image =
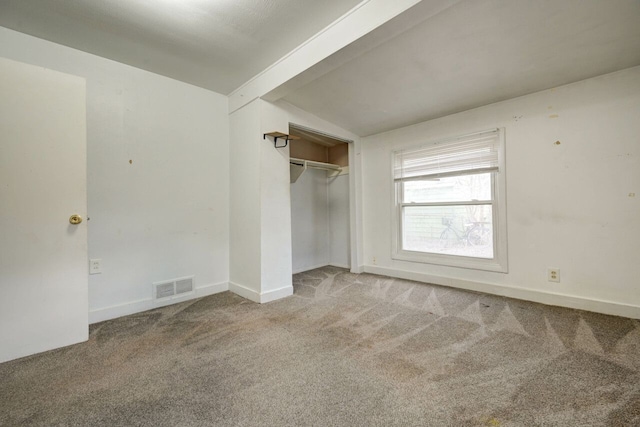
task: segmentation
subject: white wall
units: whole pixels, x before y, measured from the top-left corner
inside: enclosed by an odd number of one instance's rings
[[[329,240],[329,249],[330,255],[329,264],[337,267],[350,268],[350,241],[351,237],[350,228],[350,209],[349,186],[349,175],[346,174],[328,178]]]
[[[88,338],[88,297],[87,232],[86,221],[71,226],[68,219],[74,212],[86,218],[87,207],[86,188],[86,93],[84,79],[0,57],[0,312],[0,362],[84,341]]]
[[[330,264],[330,229],[327,172],[322,170],[306,169],[295,183],[291,183],[291,217],[292,239],[292,264],[294,273],[305,271]]]
[[[638,291],[640,234],[640,66],[619,72],[499,103],[362,139],[362,158],[364,250],[365,270],[374,272],[469,288],[543,302],[640,318],[640,295]],[[390,161],[392,150],[440,138],[463,134],[494,127],[506,127],[507,210],[509,271],[505,274],[391,260],[391,238],[392,186]],[[547,267],[561,269],[561,283],[547,282]]]
[[[291,275],[291,228],[288,161],[288,148],[275,149],[272,140],[263,139],[266,117],[266,103],[261,100],[255,100],[230,115],[231,137],[231,213],[230,290],[256,302],[265,302],[291,295],[293,291]],[[274,129],[287,129],[289,124],[277,123],[267,124]]]
[[[245,288],[259,296],[261,283],[261,250],[260,246],[261,236],[260,169],[260,106],[257,101],[246,106],[230,115],[230,209],[233,214],[230,219],[230,285],[234,291]],[[234,284],[238,289],[233,289]]]
[[[84,77],[87,82],[87,149],[88,159],[89,257],[102,259],[102,275],[90,275],[89,286],[90,321],[96,321],[151,308],[152,282],[193,275],[200,295],[226,289],[228,285],[229,257],[229,167],[228,100],[225,96],[115,62],[9,30],[0,27],[0,56]]]
[[[272,139],[262,139],[262,134],[277,130],[287,133],[289,123],[286,116],[276,113],[269,103],[260,100],[261,113],[260,152],[261,201],[262,211],[261,223],[262,235],[261,245],[262,263],[261,269],[262,285],[262,302],[269,301],[293,294],[292,281],[291,213],[290,202],[289,147],[283,148],[275,148]]]
[[[229,289],[241,295],[258,302],[266,302],[292,294],[292,238],[291,191],[289,173],[289,148],[275,148],[272,138],[263,139],[263,133],[274,131],[287,132],[290,122],[315,129],[319,129],[342,138],[358,140],[356,136],[297,108],[282,102],[274,104],[258,99],[230,114],[231,136],[231,211],[233,215],[231,223],[230,278]],[[350,179],[349,186],[355,186],[355,180]]]
[[[348,174],[328,178],[326,171],[314,169],[307,169],[296,182],[291,184],[292,232],[292,261],[294,273],[305,271],[323,266],[330,265],[345,268],[350,268],[350,225],[349,178]]]
[[[328,226],[326,230],[329,240],[319,241],[317,237],[314,242],[306,241],[306,245],[328,245],[328,257],[322,254],[326,253],[319,250],[316,257],[313,261],[309,258],[303,261],[298,258],[294,263],[294,271],[301,271],[301,264],[306,264],[305,269],[328,264],[345,267],[350,267],[352,258],[356,261],[355,266],[357,271],[358,261],[358,253],[361,253],[361,246],[349,244],[352,240],[357,242],[357,229],[356,222],[361,202],[359,197],[360,185],[357,177],[352,173],[360,167],[359,148],[360,138],[350,132],[287,103],[281,101],[274,103],[264,102],[264,108],[263,129],[278,130],[285,132],[290,122],[296,124],[347,140],[353,141],[349,150],[350,174],[331,180],[326,192],[328,212]],[[285,185],[293,191],[295,184],[289,185],[289,162],[286,156],[285,163],[278,166],[280,172],[285,173],[286,181],[279,185]],[[308,170],[299,178],[298,182],[309,172]],[[356,194],[354,198],[349,198],[349,194]],[[287,200],[287,206],[291,206],[291,202]],[[335,234],[335,238],[331,239],[331,233]],[[346,200],[346,204],[337,202]],[[297,243],[292,243],[296,249]],[[293,254],[294,259],[299,254]],[[319,171],[322,175],[327,173]]]

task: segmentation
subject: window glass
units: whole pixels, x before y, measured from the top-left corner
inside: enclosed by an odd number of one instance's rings
[[[413,251],[483,258],[494,258],[493,241],[492,206],[488,205],[418,206],[404,206],[402,214],[403,223],[402,238],[402,249]]]
[[[419,203],[442,202],[469,201],[479,200],[480,201],[487,201],[491,200],[491,173],[478,174],[455,176],[416,181],[407,181],[403,183],[404,187],[403,199],[404,203]]]
[[[507,272],[507,257],[505,161],[504,129],[490,129],[485,131],[405,147],[394,152],[392,158],[393,179],[395,184],[395,208],[393,212],[394,229],[392,257],[398,260],[427,263],[491,271]]]

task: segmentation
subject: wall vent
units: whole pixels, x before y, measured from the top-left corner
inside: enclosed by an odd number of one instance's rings
[[[176,295],[193,292],[193,278],[185,278],[187,279],[176,280],[175,285],[175,291]]]
[[[187,277],[185,278],[173,279],[169,281],[157,282],[153,283],[153,295],[155,300],[165,300],[192,293],[194,292],[194,277]]]
[[[170,297],[175,294],[174,282],[167,282],[155,284],[155,298],[160,299]]]

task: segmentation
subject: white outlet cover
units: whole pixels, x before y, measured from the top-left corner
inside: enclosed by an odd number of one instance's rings
[[[560,282],[560,269],[554,268],[549,268],[548,271],[548,281],[553,282]]]
[[[89,266],[89,274],[100,274],[102,273],[101,268],[101,259],[90,259]]]

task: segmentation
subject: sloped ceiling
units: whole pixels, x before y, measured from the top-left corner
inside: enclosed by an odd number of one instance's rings
[[[365,136],[634,66],[640,65],[640,0],[424,0],[264,96],[268,100],[282,99],[358,135]],[[346,13],[364,0],[0,0],[0,25],[16,30],[226,94],[237,88]]]
[[[363,0],[287,0],[0,0],[0,25],[18,31],[186,82],[224,94],[228,94],[354,7]]]
[[[435,15],[427,15],[421,20],[424,1],[361,39],[338,54],[341,66],[331,67],[331,56],[306,72],[321,76],[285,96],[284,100],[361,136],[370,135],[484,105],[634,66],[640,65],[640,0],[463,0]],[[396,34],[382,43],[379,33]],[[319,73],[321,67],[331,71]]]

